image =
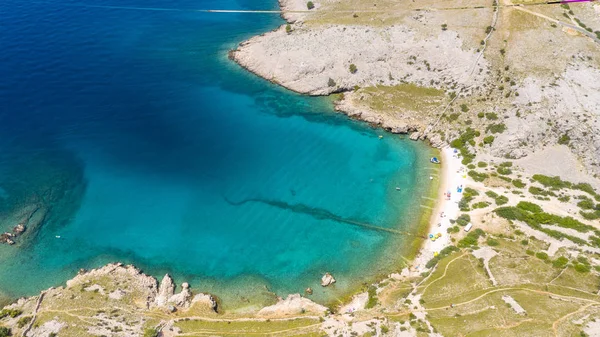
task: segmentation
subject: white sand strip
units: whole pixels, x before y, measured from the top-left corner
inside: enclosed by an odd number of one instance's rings
[[[447,229],[452,226],[449,220],[457,218],[459,213],[458,203],[462,197],[462,193],[457,193],[457,186],[466,186],[466,168],[461,164],[461,160],[451,147],[447,147],[441,150],[442,161],[441,165],[442,169],[441,173],[442,179],[436,205],[432,217],[428,233],[435,235],[440,232],[442,236],[434,241],[428,239],[423,246],[410,271],[419,274],[425,270],[425,265],[435,254],[450,244],[450,237],[447,233]],[[448,201],[445,193],[449,191],[452,198]]]

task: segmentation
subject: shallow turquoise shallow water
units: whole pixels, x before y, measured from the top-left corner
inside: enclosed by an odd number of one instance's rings
[[[170,272],[180,281],[191,281],[194,288],[213,291],[225,297],[250,284],[265,286],[281,295],[317,285],[323,272],[332,272],[340,280],[335,289],[319,289],[314,298],[325,300],[396,266],[405,237],[361,225],[407,230],[418,221],[420,199],[428,183],[426,146],[388,135],[379,140],[380,132],[333,112],[327,99],[298,96],[249,74],[227,59],[226,51],[245,38],[277,26],[282,20],[273,16],[114,9],[66,6],[64,1],[23,6],[21,1],[9,0],[0,4],[0,16],[8,33],[0,35],[0,70],[4,80],[0,86],[0,227],[9,229],[11,213],[35,203],[50,210],[43,227],[17,247],[0,246],[0,291],[11,296],[27,295],[63,282],[81,268],[92,268],[114,260],[133,263],[155,276]],[[136,7],[259,9],[276,7],[273,1],[255,0],[218,2],[181,0],[172,2],[131,0],[118,5]]]

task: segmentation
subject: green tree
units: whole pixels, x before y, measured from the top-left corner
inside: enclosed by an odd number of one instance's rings
[[[292,28],[290,24],[287,24],[285,30],[286,28],[286,33],[289,34],[292,32]]]
[[[315,7],[313,2],[312,1],[308,1],[307,4],[307,6],[308,10],[312,10]]]
[[[350,64],[349,69],[349,71],[353,74],[355,74],[357,72],[357,68],[356,65],[352,64]]]

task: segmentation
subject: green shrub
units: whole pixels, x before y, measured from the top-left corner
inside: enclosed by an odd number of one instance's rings
[[[548,258],[548,254],[544,252],[538,252],[534,255],[538,258],[542,260],[547,260]]]
[[[376,290],[378,289],[375,286],[371,285],[368,289],[368,301],[365,306],[365,309],[368,309],[372,308],[376,306],[378,302],[377,294]]]
[[[522,210],[523,210],[534,213],[540,213],[543,211],[541,207],[538,205],[530,202],[524,201],[522,201],[518,203],[516,207]]]
[[[486,119],[491,120],[497,120],[498,118],[497,114],[495,113],[485,113],[485,115]]]
[[[589,199],[585,199],[577,203],[577,206],[585,210],[589,210],[594,208],[595,205],[593,201]]]
[[[478,118],[482,118],[486,115],[482,112],[479,112],[477,115]]]
[[[556,196],[556,194],[550,191],[547,191],[541,188],[533,186],[531,186],[528,190],[531,194],[535,195],[546,196]]]
[[[472,205],[472,209],[479,209],[488,207],[491,204],[488,202],[483,201],[475,203]]]
[[[0,312],[0,319],[10,316],[12,318],[14,318],[22,314],[22,311],[18,309],[2,309]]]
[[[508,197],[502,195],[495,198],[495,201],[496,205],[500,206],[505,204],[508,203]]]
[[[6,327],[0,327],[0,337],[7,337],[12,336],[12,330]]]
[[[329,78],[328,81],[328,86],[330,87],[334,87],[336,86],[336,82],[331,78]]]
[[[477,163],[477,166],[480,168],[484,168],[488,166],[489,165],[485,162],[481,161]]]
[[[532,176],[533,180],[538,182],[544,186],[547,187],[551,187],[556,189],[569,188],[573,185],[570,182],[564,181],[559,177],[557,176],[553,177],[537,174]]]
[[[568,134],[563,134],[558,140],[558,144],[564,145],[568,145],[570,141],[570,138]]]
[[[573,189],[575,189],[583,191],[593,196],[596,200],[596,201],[600,201],[600,195],[597,194],[592,186],[588,183],[580,183],[572,186]]]
[[[570,201],[570,197],[569,195],[566,195],[562,196],[557,198],[557,199],[562,202],[566,202]]]
[[[486,191],[485,194],[489,197],[494,199],[498,197],[498,194],[492,191]]]
[[[433,258],[426,263],[426,268],[430,269],[431,268],[433,267],[443,258],[450,255],[452,253],[459,250],[456,246],[450,245],[441,250],[436,257]]]
[[[491,238],[488,238],[486,241],[487,245],[490,246],[497,246],[499,245],[499,241],[495,239]]]
[[[531,250],[527,249],[526,252],[526,254],[531,256],[535,255],[535,252]]]
[[[492,144],[494,142],[495,138],[494,136],[490,135],[491,136],[487,136],[483,139],[483,143],[487,145]]]
[[[287,24],[285,30],[286,28],[286,33],[289,34],[292,32],[292,28],[290,24]]]
[[[517,187],[518,188],[523,188],[527,185],[521,180],[519,179],[513,179],[512,182],[513,186]]]
[[[574,266],[575,270],[578,272],[582,273],[586,273],[590,272],[591,268],[591,266],[580,263],[576,263]]]
[[[486,133],[489,132],[490,132],[493,134],[502,133],[507,129],[505,124],[501,123],[499,124],[490,124],[486,129]]]
[[[452,226],[454,227],[450,227],[447,229],[447,233],[451,234],[454,233],[458,233],[460,230],[461,229],[457,226]]]
[[[157,329],[153,328],[147,328],[144,330],[144,334],[143,337],[157,337],[159,336],[159,332]]]
[[[312,1],[308,1],[307,4],[307,8],[308,10],[312,10],[315,7],[313,2]]]
[[[529,240],[525,239],[523,239],[522,241],[521,239],[521,244],[523,245],[527,245],[529,244]]]
[[[497,168],[497,172],[502,175],[508,175],[512,174],[512,170],[510,168],[501,166]]]
[[[567,265],[569,261],[566,257],[562,256],[552,262],[552,265],[557,268],[563,269]]]
[[[469,110],[468,106],[465,104],[461,104],[460,107],[462,112],[468,112]]]
[[[24,327],[31,322],[31,321],[33,317],[31,316],[24,316],[17,321],[17,325],[19,328],[23,328]]]
[[[469,214],[462,214],[456,219],[456,223],[459,225],[464,227],[465,226],[471,221]]]
[[[595,220],[600,219],[600,211],[587,212],[581,211],[580,210],[580,214],[584,219],[589,220]]]
[[[474,181],[478,182],[482,182],[489,177],[489,175],[485,173],[481,173],[473,170],[469,170],[468,174]]]
[[[357,72],[357,68],[356,65],[352,64],[350,64],[349,69],[349,71],[353,74],[355,74]]]

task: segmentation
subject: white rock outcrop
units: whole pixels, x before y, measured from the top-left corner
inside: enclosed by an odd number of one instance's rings
[[[296,315],[306,313],[311,313],[321,315],[328,310],[327,308],[308,299],[303,297],[299,294],[289,294],[286,299],[281,299],[275,304],[261,309],[258,313],[259,316],[283,316]]]
[[[174,295],[175,285],[172,279],[168,273],[163,278],[158,289],[158,293],[153,304],[158,307],[162,307],[166,305],[171,297]]]
[[[321,285],[324,287],[326,287],[336,282],[335,278],[329,273],[328,272],[322,277],[321,281]]]
[[[208,294],[201,293],[196,295],[195,295],[191,301],[191,305],[193,305],[197,303],[208,306],[213,311],[217,312],[218,308],[218,305],[216,300],[212,295]]]

